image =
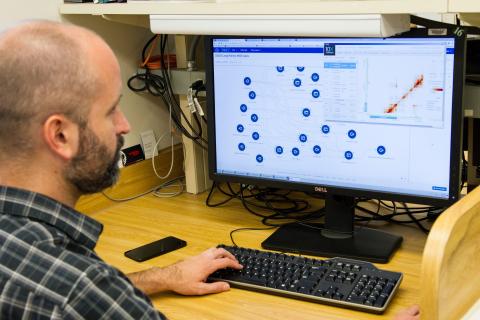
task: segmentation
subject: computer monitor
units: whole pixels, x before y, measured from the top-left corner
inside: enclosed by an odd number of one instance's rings
[[[460,35],[429,36],[426,28],[390,38],[307,38],[210,36],[206,38],[206,62],[210,177],[215,181],[224,181],[321,193],[325,194],[325,222],[323,226],[292,224],[281,227],[262,243],[263,248],[323,256],[342,256],[386,263],[403,238],[382,231],[354,225],[355,198],[370,198],[440,206],[448,205],[458,200],[460,185],[462,94],[464,68],[465,38]]]

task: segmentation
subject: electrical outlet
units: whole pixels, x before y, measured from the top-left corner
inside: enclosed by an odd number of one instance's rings
[[[155,135],[152,129],[141,133],[140,136],[145,156],[145,159],[150,159],[154,156],[158,156],[158,151],[159,150],[155,149],[155,153],[153,153],[156,143]]]

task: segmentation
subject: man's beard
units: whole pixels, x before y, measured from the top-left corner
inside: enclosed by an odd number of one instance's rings
[[[82,194],[96,193],[115,184],[118,180],[119,172],[118,162],[120,157],[120,150],[124,142],[123,136],[118,136],[116,148],[114,155],[110,156],[108,147],[101,142],[92,130],[86,127],[80,129],[80,142],[78,153],[71,161],[65,172],[65,178]]]

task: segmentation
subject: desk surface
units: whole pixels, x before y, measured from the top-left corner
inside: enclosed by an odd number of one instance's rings
[[[260,219],[247,212],[236,199],[221,207],[211,208],[205,205],[206,194],[196,195],[184,194],[174,198],[160,198],[150,195],[128,202],[118,204],[90,216],[104,224],[104,229],[96,250],[103,259],[126,273],[143,270],[151,266],[164,266],[189,256],[197,254],[208,248],[221,243],[230,244],[229,232],[234,229],[245,227],[262,227]],[[181,296],[173,293],[162,293],[152,297],[154,305],[171,319],[305,319],[392,319],[394,314],[400,310],[419,301],[419,277],[422,251],[427,237],[413,226],[382,225],[382,230],[394,232],[405,237],[402,246],[395,254],[391,262],[387,264],[377,264],[380,268],[404,272],[404,279],[387,312],[382,315],[377,315],[288,298],[253,292],[234,288],[224,293],[198,297]],[[142,263],[135,262],[124,257],[123,252],[127,250],[172,234],[187,241],[188,245],[181,249]],[[234,238],[238,245],[261,249],[260,244],[273,230],[235,232]]]

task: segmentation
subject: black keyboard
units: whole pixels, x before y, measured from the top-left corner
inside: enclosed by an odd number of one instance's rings
[[[343,258],[334,258],[323,260],[272,252],[231,246],[219,245],[218,247],[224,248],[233,254],[244,267],[242,270],[235,270],[230,268],[219,270],[209,277],[208,281],[226,281],[235,287],[306,300],[375,313],[383,313],[398,288],[403,277],[403,273],[382,270],[367,262]]]

